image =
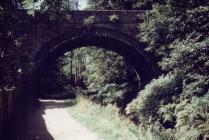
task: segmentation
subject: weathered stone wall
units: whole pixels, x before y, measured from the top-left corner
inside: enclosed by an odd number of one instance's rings
[[[19,34],[25,33],[28,34],[33,41],[33,47],[35,47],[38,51],[38,48],[42,47],[42,45],[56,38],[65,33],[74,33],[76,29],[80,28],[85,28],[84,23],[84,19],[86,19],[91,16],[95,16],[95,21],[92,26],[104,28],[114,30],[131,36],[135,39],[138,32],[138,31],[137,27],[138,23],[143,21],[144,12],[142,11],[138,11],[132,10],[128,11],[124,10],[119,10],[115,11],[67,11],[52,13],[45,13],[35,12],[35,15],[33,17],[29,16],[25,16],[25,13],[22,11],[17,11],[16,13],[18,20],[18,22],[14,24],[14,26],[18,31]],[[109,17],[113,15],[117,15],[118,16],[118,20],[114,22],[109,21]]]

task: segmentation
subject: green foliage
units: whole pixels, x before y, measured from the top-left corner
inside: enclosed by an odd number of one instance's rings
[[[24,10],[25,9],[28,13],[29,15],[33,15],[34,14],[36,10],[40,10],[42,12],[46,12],[48,11],[50,13],[57,12],[63,10],[77,10],[78,7],[77,7],[76,3],[72,2],[74,1],[64,0],[20,0],[20,3]]]
[[[176,123],[175,108],[176,104],[174,103],[170,103],[172,104],[160,105],[160,107],[157,113],[158,114],[159,114],[160,121],[163,126],[167,128],[171,128],[173,129]],[[176,97],[174,96],[173,96],[174,98]]]
[[[119,109],[116,107],[112,105],[102,106],[95,104],[83,98],[79,98],[76,105],[69,108],[69,112],[74,118],[85,126],[89,129],[97,134],[99,138],[101,138],[105,140],[125,140],[129,139],[134,140],[172,140],[169,136],[160,134],[161,133],[154,133],[151,129],[144,131],[144,129],[135,125],[132,123],[126,118],[122,116],[118,116]]]
[[[165,58],[159,63],[163,70],[169,71],[173,71],[176,73],[181,73],[183,79],[183,96],[186,97],[198,96],[202,96],[204,94],[208,91],[209,83],[209,70],[208,72],[209,67],[208,62],[209,58],[208,53],[209,55],[209,39],[205,39],[204,41],[198,43],[194,43],[190,41],[182,42],[178,42],[174,43],[169,46],[172,50],[169,56]]]
[[[111,15],[108,17],[110,22],[116,23],[119,19],[118,15],[112,14],[114,15]]]
[[[147,15],[144,20],[145,20],[144,23],[140,24],[139,26],[140,32],[139,36],[138,36],[140,40],[144,41],[149,43],[149,45],[146,49],[151,52],[156,51],[157,54],[161,53],[159,52],[158,52],[161,48],[159,48],[159,43],[160,45],[164,44],[169,43],[169,41],[173,39],[173,37],[168,36],[170,28],[167,26],[171,26],[173,22],[176,19],[170,18],[170,10],[168,6],[155,5],[151,13],[147,13]],[[162,53],[166,53],[164,49]],[[163,50],[163,45],[162,47]]]
[[[177,127],[176,137],[185,140],[183,139],[194,140],[204,138],[204,139],[208,139],[209,131],[209,107],[209,101],[208,103],[209,98],[209,94],[208,93],[204,96],[199,98],[193,97],[191,101],[187,100],[186,100],[182,102],[176,106],[175,114],[176,114],[177,120],[176,129]]]
[[[137,1],[133,4],[133,8],[136,9],[144,10],[148,10],[152,9],[152,4],[153,4],[152,0],[135,0]]]
[[[168,75],[166,76],[162,76],[158,79],[154,80],[149,84],[146,86],[144,90],[140,91],[138,97],[135,99],[127,106],[126,111],[127,114],[132,116],[136,118],[137,116],[137,120],[141,125],[146,126],[147,124],[151,124],[155,121],[159,120],[159,116],[158,113],[157,113],[160,107],[160,105],[168,104],[173,102],[172,98],[173,96],[177,96],[180,94],[177,87],[179,80],[178,78],[173,76]]]
[[[145,17],[144,22],[139,25],[140,33],[138,36],[140,40],[150,43],[146,50],[152,53],[156,56],[156,60],[163,71],[168,72],[170,76],[175,75],[180,78],[180,84],[172,85],[167,85],[172,94],[173,89],[177,88],[177,95],[173,96],[171,102],[164,102],[168,97],[156,98],[155,92],[147,88],[155,82],[152,82],[146,86],[145,90],[141,91],[137,99],[130,103],[126,109],[128,113],[130,113],[133,120],[148,124],[148,127],[156,128],[154,126],[160,126],[155,130],[159,131],[162,129],[161,125],[168,130],[167,128],[173,128],[176,139],[190,140],[191,139],[208,139],[208,117],[204,117],[208,115],[208,106],[206,102],[208,102],[209,73],[208,68],[209,53],[208,46],[209,48],[208,37],[209,16],[208,1],[203,0],[197,1],[190,0],[186,1],[174,1],[154,1],[153,10],[147,13]],[[149,94],[145,94],[146,88],[149,92]],[[166,83],[162,83],[161,86],[166,86]],[[156,92],[160,94],[161,90]]]
[[[167,128],[174,129],[173,133],[177,139],[184,140],[195,140],[201,138],[208,138],[208,134],[209,130],[208,126],[209,114],[208,110],[209,110],[208,100],[209,100],[208,92],[202,97],[197,98],[195,96],[190,99],[185,99],[180,97],[184,94],[182,93],[177,88],[179,84],[178,79],[172,76],[167,76],[154,80],[148,85],[139,93],[138,97],[129,104],[126,109],[126,113],[130,116],[133,121],[137,121],[142,126],[146,128],[153,128],[155,132],[161,131],[161,130],[166,128],[168,130],[164,130],[164,133],[167,133],[171,130]],[[175,137],[171,135],[169,136]]]
[[[139,37],[140,40],[145,41],[149,43],[149,48],[148,46],[147,51],[149,51],[153,53],[157,56],[161,58],[167,56],[171,50],[171,49],[167,47],[171,43],[175,41],[177,39],[181,41],[185,39],[191,39],[195,41],[200,41],[207,37],[208,33],[208,26],[209,19],[208,15],[209,11],[208,7],[199,7],[191,10],[187,10],[187,12],[178,16],[175,15],[175,13],[169,5],[154,5],[152,11],[147,13],[147,15],[145,18],[145,22],[139,25],[140,32]]]
[[[110,7],[108,3],[108,1],[104,0],[90,0],[89,3],[91,7],[91,9],[110,9]]]
[[[135,4],[134,0],[129,1],[127,0],[89,0],[90,8],[91,9],[98,9],[96,10],[101,9],[112,10],[127,9],[132,9],[134,2]]]
[[[200,6],[204,6],[209,5],[209,2],[206,0],[187,0],[183,1],[179,0],[165,0],[166,4],[170,5],[175,12],[180,12],[185,10],[190,9],[196,8]]]
[[[27,13],[30,15],[33,15],[35,11],[35,9],[37,9],[37,6],[36,8],[35,4],[34,0],[22,0],[21,2],[21,6],[25,9],[27,9]]]
[[[111,104],[115,104],[120,107],[121,107],[123,101],[124,101],[127,94],[131,94],[131,88],[127,85],[129,84],[125,83],[121,85],[111,84],[106,84],[105,87],[102,88],[99,92],[94,98],[93,100],[96,102],[97,102],[103,105]]]
[[[172,51],[169,56],[170,57],[164,58],[162,62],[160,62],[160,66],[161,66],[163,70],[170,71],[174,69],[177,69],[174,71],[181,71],[182,67],[183,68],[185,73],[192,72],[194,72],[208,74],[208,70],[207,72],[208,66],[208,58],[207,54],[209,53],[209,47],[208,49],[209,43],[209,39],[207,39],[201,42],[195,43],[194,43],[190,41],[180,42],[175,42],[168,47],[172,49]]]
[[[89,88],[94,88],[99,89],[109,83],[109,84],[113,83],[118,84],[122,84],[126,82],[132,82],[131,84],[135,83],[133,79],[137,76],[133,70],[130,65],[128,65],[122,57],[116,53],[102,49],[97,49],[93,48],[91,49],[86,49],[88,50],[87,52],[88,54],[86,64],[86,69],[83,74],[85,80],[88,87]]]
[[[90,16],[84,19],[83,20],[83,26],[87,27],[91,27],[96,21],[96,17],[94,16]]]

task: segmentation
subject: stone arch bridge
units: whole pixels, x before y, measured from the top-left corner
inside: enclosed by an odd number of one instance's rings
[[[76,48],[87,46],[94,46],[99,47],[110,50],[116,52],[125,58],[135,69],[137,73],[140,78],[143,85],[149,82],[154,77],[158,75],[158,70],[156,66],[153,62],[151,55],[144,51],[146,44],[137,40],[137,35],[139,32],[138,25],[142,22],[145,15],[145,11],[133,10],[116,10],[112,11],[71,11],[53,12],[47,13],[35,12],[34,16],[25,16],[25,13],[22,11],[17,11],[16,14],[19,22],[14,24],[14,26],[17,27],[18,33],[26,33],[30,38],[32,43],[30,47],[32,47],[33,53],[33,63],[35,67],[33,74],[33,78],[35,79],[41,75],[43,69],[49,66],[55,60],[66,52]]]

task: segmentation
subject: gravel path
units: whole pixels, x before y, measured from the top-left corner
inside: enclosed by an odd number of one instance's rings
[[[71,117],[67,110],[68,107],[65,105],[64,101],[56,101],[44,100],[46,101],[41,101],[41,107],[37,110],[32,113],[25,122],[22,122],[21,125],[18,130],[18,137],[15,138],[18,140],[99,140],[99,139],[96,134],[90,131],[78,122]]]

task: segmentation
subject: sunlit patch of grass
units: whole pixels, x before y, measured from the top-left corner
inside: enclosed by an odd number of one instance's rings
[[[75,106],[77,104],[77,100],[73,100],[69,99],[71,100],[67,100],[66,99],[65,104],[70,107],[72,106]]]
[[[93,103],[81,97],[77,99],[77,103],[75,106],[71,106],[69,109],[69,113],[78,121],[85,126],[90,130],[96,133],[97,133],[98,137],[103,139],[106,140],[129,140],[127,139],[136,140],[161,140],[164,139],[159,136],[154,135],[151,131],[145,131],[141,128],[138,127],[125,118],[123,117],[119,117],[118,113],[118,109],[112,105],[109,105],[104,107]]]

